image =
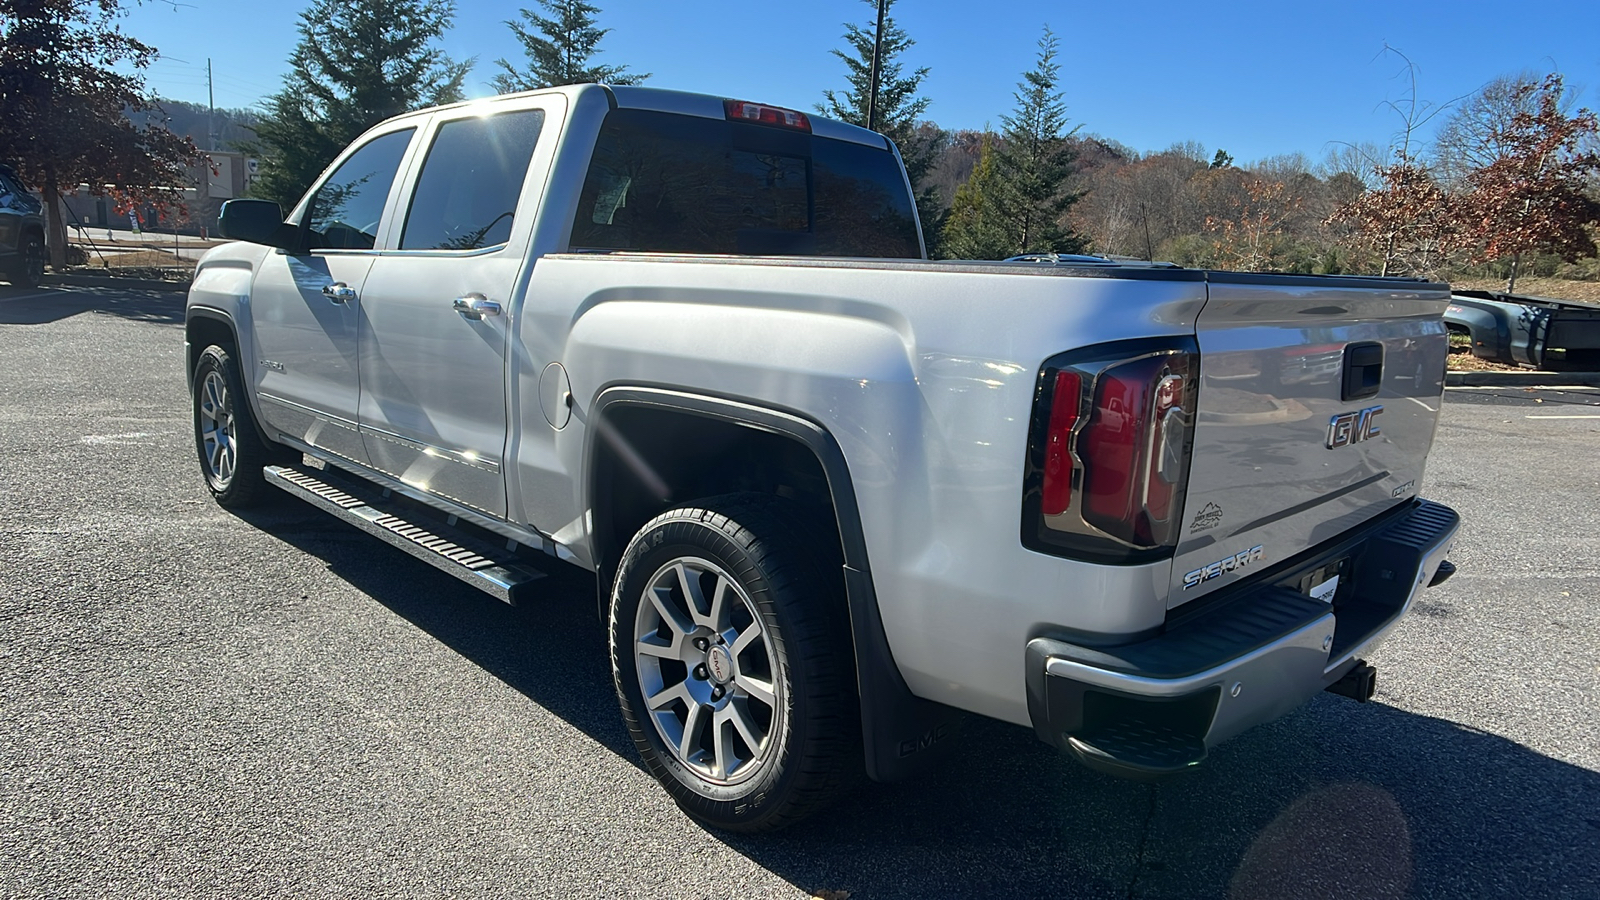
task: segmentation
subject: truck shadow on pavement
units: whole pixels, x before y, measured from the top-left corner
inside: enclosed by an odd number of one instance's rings
[[[90,311],[94,311],[136,321],[164,324],[182,324],[185,319],[185,294],[178,292],[122,289],[118,288],[46,287],[28,290],[0,284],[0,324],[17,325],[36,325],[52,323]]]
[[[1370,898],[1433,897],[1600,898],[1600,774],[1537,753],[1505,738],[1391,706],[1379,700],[1365,706],[1324,694],[1299,712],[1230,741],[1193,773],[1153,784],[1117,780],[1083,769],[1049,749],[1023,727],[971,719],[929,776],[899,785],[862,784],[829,811],[775,836],[707,834],[806,892],[859,899],[951,897]],[[577,570],[558,570],[548,581],[548,600],[513,610],[320,514],[289,509],[246,515],[246,520],[327,563],[332,572],[636,766],[638,762],[617,714],[592,577]]]

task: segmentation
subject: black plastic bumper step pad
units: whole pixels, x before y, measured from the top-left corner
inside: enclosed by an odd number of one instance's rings
[[[425,512],[422,517],[426,524],[419,524],[416,513],[387,498],[375,487],[369,492],[358,486],[336,487],[307,472],[290,467],[274,466],[264,469],[265,481],[448,573],[508,603],[516,603],[529,584],[546,577],[523,560],[464,531],[452,533],[453,525],[428,521]]]
[[[1201,738],[1165,725],[1133,719],[1123,719],[1112,721],[1088,733],[1068,736],[1067,746],[1095,768],[1120,770],[1119,774],[1152,776],[1175,773],[1199,764],[1208,752]]]

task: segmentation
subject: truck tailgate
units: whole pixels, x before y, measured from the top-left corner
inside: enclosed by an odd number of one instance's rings
[[[1448,287],[1438,284],[1212,273],[1207,301],[1197,321],[1201,377],[1184,523],[1174,561],[1169,608],[1184,604],[1338,535],[1415,495],[1433,438],[1442,394],[1447,340],[1441,317],[1448,300]]]

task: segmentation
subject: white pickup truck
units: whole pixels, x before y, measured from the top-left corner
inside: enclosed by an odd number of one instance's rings
[[[346,150],[288,216],[266,201],[230,201],[221,214],[222,245],[199,263],[187,308],[187,360],[198,454],[209,490],[229,508],[290,492],[510,603],[532,598],[552,557],[595,572],[622,714],[648,768],[689,813],[718,828],[776,829],[819,808],[860,772],[885,781],[913,774],[965,711],[1021,725],[1090,766],[1132,776],[1157,776],[1199,764],[1209,748],[1328,689],[1363,700],[1374,690],[1368,655],[1427,585],[1445,579],[1457,515],[1417,496],[1438,417],[1446,352],[1446,286],[1410,280],[1241,274],[1112,261],[928,262],[898,152],[881,135],[791,110],[675,91],[584,85],[428,109],[379,124]]]

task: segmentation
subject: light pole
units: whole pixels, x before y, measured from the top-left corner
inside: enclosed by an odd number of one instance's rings
[[[880,86],[881,67],[880,62],[885,15],[889,0],[877,0],[877,23],[874,38],[874,47],[870,72],[870,85],[867,112],[867,129],[877,131],[877,103]]]

